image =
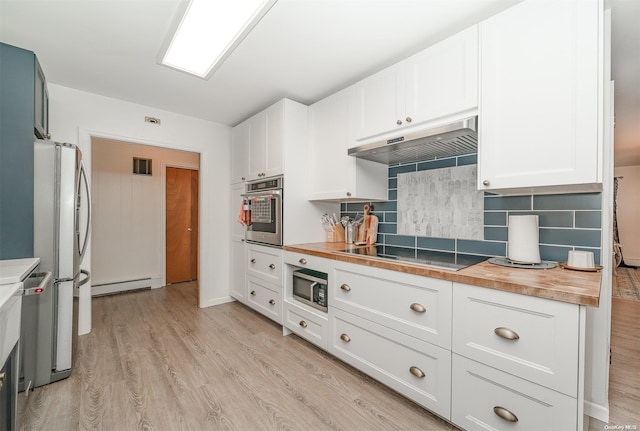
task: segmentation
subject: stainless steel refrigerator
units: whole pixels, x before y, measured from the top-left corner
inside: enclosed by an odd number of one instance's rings
[[[90,192],[87,178],[82,161],[82,153],[75,145],[44,140],[36,140],[34,144],[34,256],[40,258],[39,272],[52,271],[53,277],[51,305],[34,304],[41,309],[37,310],[36,341],[29,346],[25,345],[24,355],[35,355],[37,366],[33,387],[39,386],[68,377],[71,373],[72,359],[72,336],[74,316],[73,298],[74,289],[85,284],[90,278],[89,272],[79,269],[87,247],[90,225]],[[31,318],[23,313],[23,319]]]

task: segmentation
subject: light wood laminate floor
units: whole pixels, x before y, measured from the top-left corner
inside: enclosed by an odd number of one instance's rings
[[[78,429],[123,430],[429,430],[452,430],[456,428],[354,369],[293,335],[282,337],[281,327],[238,303],[231,303],[204,309],[197,308],[195,284],[190,283],[146,291],[96,298],[93,302],[93,332],[74,339],[74,368],[70,378],[35,390],[27,397],[20,393],[21,430],[74,430]],[[610,425],[640,425],[640,302],[614,300],[612,314],[612,358],[610,392]],[[590,420],[589,431],[607,430],[602,421]]]
[[[238,303],[230,303],[204,309],[197,308],[196,289],[192,283],[145,291],[97,298],[93,299],[93,329],[91,333],[75,339],[73,373],[68,379],[35,389],[27,398],[20,394],[21,430],[74,430],[78,429],[125,430],[453,430],[452,426],[380,384],[294,335],[283,337],[279,326]]]

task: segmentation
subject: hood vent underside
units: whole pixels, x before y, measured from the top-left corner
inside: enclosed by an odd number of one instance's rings
[[[472,117],[458,122],[384,141],[348,149],[348,154],[355,157],[390,165],[395,164],[416,162],[473,153],[477,153],[477,117]]]

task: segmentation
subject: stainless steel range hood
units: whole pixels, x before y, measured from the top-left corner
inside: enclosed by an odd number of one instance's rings
[[[477,115],[457,122],[379,142],[372,143],[348,149],[348,154],[355,157],[387,164],[407,163],[473,153],[477,153]]]

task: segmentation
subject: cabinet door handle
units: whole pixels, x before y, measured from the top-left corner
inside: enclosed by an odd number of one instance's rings
[[[305,258],[301,258],[300,260],[299,258],[299,263],[303,265],[304,265],[308,262],[307,261]]]
[[[256,295],[256,291],[254,290],[250,292],[250,295],[255,296]]]
[[[403,121],[402,123],[402,120],[398,119],[396,122],[397,125],[402,125]]]
[[[274,264],[270,264],[269,267],[271,270],[275,269],[275,265]]]
[[[412,119],[409,115],[407,118],[406,116],[406,121],[407,123],[411,123],[412,121]]]
[[[500,406],[495,406],[493,409],[494,413],[498,416],[504,420],[515,423],[519,421],[516,415],[507,409]]]
[[[245,177],[244,176],[240,178],[242,179],[240,180],[245,181]]]
[[[340,289],[346,292],[352,291],[351,290],[351,289],[349,285],[347,284],[342,284],[340,287]]]
[[[488,180],[483,180],[482,184],[485,186],[489,186],[490,185],[490,181]]]
[[[351,197],[352,195],[352,193],[351,192],[347,192],[346,195],[347,197]]]
[[[499,327],[494,329],[494,333],[499,336],[505,339],[510,340],[517,340],[520,338],[518,334],[514,331],[508,328],[503,327]]]
[[[415,366],[411,366],[409,369],[409,372],[416,377],[420,378],[424,378],[425,377],[425,373],[419,368]]]
[[[424,313],[426,312],[426,308],[422,305],[418,303],[413,303],[410,305],[410,309],[416,312],[420,313]]]
[[[309,325],[303,320],[299,322],[299,326],[304,327],[302,328],[306,328]]]
[[[256,262],[256,259],[254,258],[253,258],[249,261],[253,264],[257,263]]]
[[[273,306],[276,303],[274,299],[270,299],[272,300],[269,300],[269,304]]]
[[[344,333],[340,335],[340,339],[345,342],[347,342],[347,343],[351,341],[350,337],[346,334]]]

